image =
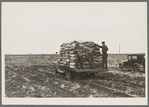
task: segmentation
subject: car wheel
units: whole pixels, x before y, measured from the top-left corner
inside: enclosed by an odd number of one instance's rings
[[[133,69],[135,73],[136,72],[140,72],[140,69],[138,65],[135,65]]]

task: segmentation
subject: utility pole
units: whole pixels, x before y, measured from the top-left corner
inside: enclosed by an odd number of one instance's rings
[[[120,55],[120,43],[119,46],[119,62],[121,60]]]
[[[120,54],[120,43],[119,45],[119,56]]]

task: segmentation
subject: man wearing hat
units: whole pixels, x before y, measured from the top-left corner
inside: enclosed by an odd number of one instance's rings
[[[84,47],[84,50],[86,50],[86,56],[88,60],[91,65],[91,68],[94,69],[94,59],[93,55],[94,51],[93,44],[89,44],[89,47]]]
[[[106,68],[104,69],[108,69],[107,65],[107,61],[108,53],[107,55],[108,48],[105,44],[104,40],[103,42],[102,40],[102,46],[98,45],[98,47],[102,48],[102,65],[103,69]]]
[[[76,64],[76,68],[78,68],[78,63],[80,63],[80,66],[82,70],[83,68],[83,57],[81,53],[81,46],[80,48],[79,43],[76,43],[75,50],[74,51],[76,55],[76,62],[75,60]]]

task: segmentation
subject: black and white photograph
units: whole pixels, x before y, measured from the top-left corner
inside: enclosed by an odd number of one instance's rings
[[[2,2],[1,7],[1,34],[2,48],[2,104],[7,105],[11,104],[46,105],[148,105],[148,77],[147,32],[147,2]]]

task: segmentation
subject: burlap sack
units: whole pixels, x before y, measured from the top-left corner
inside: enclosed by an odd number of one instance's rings
[[[64,61],[69,62],[70,62],[70,59],[67,59]]]
[[[75,62],[71,62],[70,65],[71,66],[75,66],[77,64]]]
[[[69,54],[70,57],[76,57],[76,54]]]
[[[74,66],[70,66],[70,68],[77,68]]]
[[[70,54],[74,54],[74,51],[69,51]]]
[[[68,54],[69,54],[69,51],[66,51],[63,53]]]
[[[73,48],[73,45],[66,45],[65,48]]]
[[[84,64],[86,65],[90,64],[89,61],[85,61]]]
[[[102,59],[94,59],[94,61],[102,61]]]
[[[70,64],[71,62],[74,63],[76,62],[76,59],[69,59]]]
[[[65,48],[66,51],[72,51],[76,48],[74,47],[70,47],[72,48]]]
[[[61,66],[65,66],[65,64],[58,64]]]
[[[95,49],[94,54],[101,54],[100,50],[96,50]]]
[[[95,61],[94,63],[100,64],[101,62],[102,64],[102,60],[100,61]]]

